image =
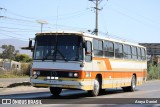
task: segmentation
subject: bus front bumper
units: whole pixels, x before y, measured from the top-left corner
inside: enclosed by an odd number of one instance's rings
[[[47,80],[35,79],[31,79],[31,82],[34,87],[59,87],[63,89],[74,89],[89,90],[93,90],[93,81],[91,80]]]

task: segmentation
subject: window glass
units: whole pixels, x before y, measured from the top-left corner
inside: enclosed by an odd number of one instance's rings
[[[141,48],[142,56],[142,60],[146,60],[146,52],[144,48]]]
[[[94,48],[93,52],[95,56],[103,56],[103,41],[102,40],[94,39],[93,40],[93,50]]]
[[[87,52],[91,52],[92,48],[91,46],[91,42],[87,41],[86,44],[87,42]]]
[[[132,47],[132,59],[137,59],[137,48],[133,46]]]
[[[141,50],[138,46],[137,50],[138,56],[138,60],[141,60]]]
[[[34,60],[52,60],[56,61],[57,60],[74,61],[82,61],[83,55],[82,41],[82,37],[81,36],[71,35],[46,35],[44,36],[37,36],[36,39],[34,54]]]
[[[131,46],[127,45],[124,45],[123,50],[125,60],[126,59],[131,59],[132,58],[131,51]]]
[[[92,43],[90,41],[86,41],[87,48],[87,52],[92,52]],[[88,62],[92,61],[92,53],[88,54],[86,54],[85,57],[85,61]]]
[[[93,49],[99,50],[98,49],[98,40],[97,39],[93,39]]]
[[[115,57],[118,58],[123,58],[123,45],[118,43],[115,43]]]
[[[104,41],[104,56],[109,57],[113,57],[114,55],[114,47],[113,42],[108,41]]]

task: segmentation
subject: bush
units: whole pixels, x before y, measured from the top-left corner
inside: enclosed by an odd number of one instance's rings
[[[0,70],[0,78],[14,78],[28,76],[30,75],[30,63],[21,63],[21,69],[17,69],[7,70],[9,71],[1,69]]]
[[[160,64],[156,64],[156,65],[152,63],[148,64],[148,78],[147,76],[148,80],[156,79],[160,79]]]
[[[30,75],[30,70],[31,64],[29,63],[22,63],[21,65],[21,69],[22,75]]]
[[[15,58],[15,61],[19,62],[28,63],[32,61],[32,59],[29,55],[25,54],[17,54]]]

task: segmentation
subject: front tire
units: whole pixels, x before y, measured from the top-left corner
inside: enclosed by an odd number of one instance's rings
[[[62,91],[62,89],[58,87],[50,87],[50,91],[52,95],[57,96],[59,96]]]
[[[88,91],[89,95],[94,97],[98,95],[99,93],[100,87],[100,83],[97,77],[94,81],[94,83],[93,90],[90,90]]]

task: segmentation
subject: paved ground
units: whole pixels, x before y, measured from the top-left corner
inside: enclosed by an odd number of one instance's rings
[[[10,85],[11,84],[17,83],[28,82],[30,81],[30,78],[0,78],[0,87],[6,87]]]
[[[73,107],[74,106],[69,104],[88,104],[87,107],[98,105],[97,104],[101,104],[97,106],[104,107],[104,104],[108,104],[108,102],[110,106],[117,106],[117,105],[121,107],[126,106],[126,107],[129,106],[124,103],[129,101],[133,104],[137,100],[158,100],[159,103],[160,99],[160,80],[157,80],[153,81],[149,81],[143,85],[142,86],[138,86],[135,92],[123,92],[122,89],[107,89],[105,94],[95,97],[89,97],[87,93],[87,92],[79,90],[64,90],[59,97],[55,97],[51,95],[48,89],[42,88],[26,87],[5,88],[1,88],[0,91],[0,98],[20,98],[39,99],[43,101],[45,100],[47,103],[51,104],[55,104],[60,107],[64,105],[62,104]],[[141,106],[137,105],[135,106],[138,107],[145,107],[143,106],[154,107],[160,107],[160,105],[150,104],[148,105],[144,104],[140,105]],[[42,106],[48,107],[52,105],[41,105],[39,107],[44,107]],[[115,102],[121,103],[124,105],[115,104],[111,104]],[[34,107],[38,107],[38,104],[37,106],[32,106]],[[135,107],[134,106],[130,105],[131,107]],[[144,99],[139,99],[141,98],[146,98]],[[156,98],[154,99],[149,99],[151,98]],[[95,104],[96,105],[92,105],[93,104]],[[89,104],[91,104],[91,105],[88,105]],[[81,105],[76,105],[79,106]],[[15,106],[18,107],[20,106]]]

